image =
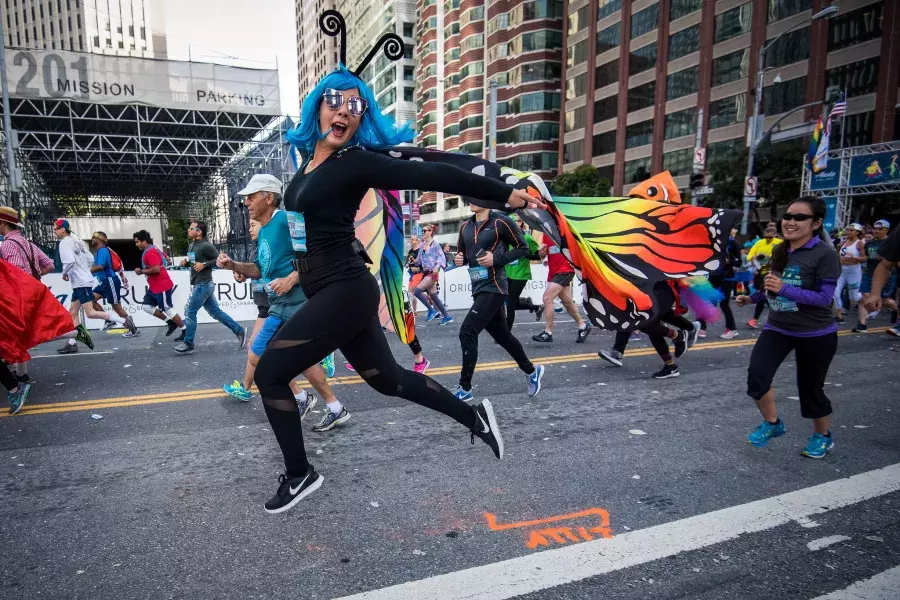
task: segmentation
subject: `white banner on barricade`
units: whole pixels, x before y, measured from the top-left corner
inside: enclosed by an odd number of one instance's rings
[[[230,271],[214,270],[215,296],[222,310],[237,321],[251,321],[256,319],[258,312],[253,301],[250,283],[236,283]],[[440,297],[449,310],[466,310],[472,305],[471,286],[467,268],[458,268],[440,274]],[[137,327],[148,327],[161,326],[165,323],[142,310],[141,302],[147,289],[145,277],[129,274],[128,285],[122,287],[122,306],[133,318]],[[173,306],[183,318],[191,290],[188,271],[170,270],[169,274],[174,283]],[[547,287],[547,267],[540,264],[532,264],[532,278],[526,286],[523,295],[539,305],[542,301],[542,296]],[[72,291],[70,283],[63,280],[60,273],[51,273],[41,279],[66,308],[70,306]],[[581,282],[576,278],[573,285],[573,297],[577,305],[581,305]],[[211,323],[216,322],[202,308],[198,314],[198,323]],[[101,320],[86,319],[87,329],[100,329],[103,324]],[[104,311],[111,311],[112,307],[102,300],[101,305]],[[408,273],[405,277],[405,286],[408,290]],[[418,313],[425,310],[419,302]]]
[[[230,316],[238,321],[253,321],[257,316],[258,312],[253,302],[250,283],[236,283],[230,271],[213,270],[213,280],[215,287],[215,295],[220,307]],[[141,302],[147,289],[146,278],[132,274],[128,275],[128,285],[122,288],[122,306],[133,318],[137,327],[163,326],[164,322],[143,311]],[[169,270],[169,274],[175,286],[173,294],[173,307],[183,318],[191,290],[188,271]],[[53,273],[42,277],[42,280],[67,309],[71,302],[72,288],[69,282],[63,280],[61,273]],[[211,323],[216,322],[202,308],[198,314],[198,323]],[[99,329],[104,325],[101,320],[87,319],[85,325],[90,329]],[[101,305],[104,311],[112,311],[111,306],[102,300]]]

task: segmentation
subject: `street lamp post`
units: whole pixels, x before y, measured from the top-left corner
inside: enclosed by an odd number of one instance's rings
[[[801,21],[777,36],[768,43],[761,47],[759,53],[754,97],[754,116],[751,128],[746,178],[750,178],[753,174],[754,156],[757,149],[765,137],[765,134],[759,135],[760,128],[759,123],[763,91],[764,73],[768,70],[765,66],[765,53],[780,37],[816,20],[832,18],[838,11],[838,7],[830,6],[811,16],[809,21]],[[751,197],[746,195],[743,199],[743,219],[741,227],[741,235],[746,237],[749,220]]]

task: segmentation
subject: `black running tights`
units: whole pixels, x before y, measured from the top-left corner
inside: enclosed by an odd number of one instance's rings
[[[370,274],[330,284],[310,298],[281,328],[269,344],[256,369],[255,381],[260,391],[266,413],[284,457],[288,476],[299,476],[306,472],[309,466],[303,441],[300,416],[289,384],[291,380],[338,348],[369,386],[384,395],[401,397],[450,416],[468,429],[474,428],[477,417],[475,409],[462,401],[429,377],[403,369],[394,359],[377,316],[380,294],[377,282]]]
[[[514,359],[521,370],[528,375],[536,371],[520,343],[510,332],[506,325],[504,310],[506,298],[502,295],[489,292],[482,292],[474,295],[473,304],[460,329],[459,335],[462,351],[462,365],[459,382],[465,390],[470,390],[478,356],[478,339],[481,332],[485,329],[497,343]]]
[[[10,370],[5,362],[0,361],[0,383],[9,391],[15,389],[20,383]]]
[[[522,280],[508,279],[508,291],[506,313],[507,328],[511,332],[515,318],[515,314],[517,310],[526,310],[533,311],[534,305],[530,298],[520,298],[527,284],[527,280]]]

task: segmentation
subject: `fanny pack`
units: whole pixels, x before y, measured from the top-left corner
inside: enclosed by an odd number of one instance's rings
[[[366,264],[373,264],[372,259],[368,255],[363,245],[358,239],[354,239],[353,243],[348,246],[342,246],[320,255],[308,258],[295,258],[292,262],[294,269],[301,273],[305,273],[328,265],[337,261],[360,256]]]

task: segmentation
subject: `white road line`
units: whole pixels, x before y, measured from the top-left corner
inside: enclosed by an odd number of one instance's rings
[[[824,513],[900,490],[900,463],[887,467],[777,496],[619,535],[613,538],[581,543],[350,596],[342,600],[454,600],[459,599],[502,600],[638,565],[732,540],[743,534],[765,531],[807,517]]]
[[[869,579],[859,581],[846,588],[818,597],[812,600],[896,600],[900,595],[900,565],[878,574]]]
[[[850,537],[843,535],[835,535],[817,539],[809,542],[807,546],[810,551],[817,551],[821,549],[840,542],[850,540]]]
[[[108,354],[113,354],[113,351],[91,351],[89,352],[77,352],[79,353],[60,355],[61,354],[49,355],[36,355],[31,357],[32,360],[36,359],[55,358],[69,357],[74,356],[90,356]]]

